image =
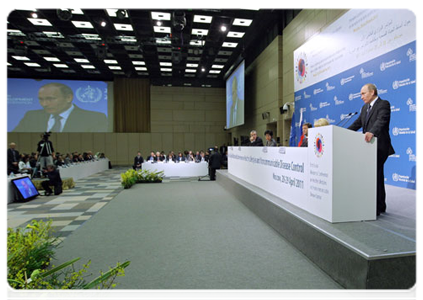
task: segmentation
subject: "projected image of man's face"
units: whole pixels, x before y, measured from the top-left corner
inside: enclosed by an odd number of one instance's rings
[[[43,87],[39,90],[38,96],[40,104],[48,114],[59,114],[67,110],[71,105],[72,101],[72,97],[63,93],[60,87],[52,85],[48,85]]]

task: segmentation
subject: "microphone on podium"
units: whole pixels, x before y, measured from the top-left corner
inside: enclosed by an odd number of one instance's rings
[[[341,120],[341,121],[336,124],[335,125],[335,126],[339,126],[344,128],[347,123],[348,123],[351,118],[357,114],[359,113],[357,112],[352,112],[348,114]],[[340,125],[340,124],[346,120],[347,120],[344,124]]]

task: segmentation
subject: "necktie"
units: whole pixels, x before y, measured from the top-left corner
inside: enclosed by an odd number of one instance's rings
[[[55,121],[54,125],[51,130],[53,132],[60,132],[61,130],[61,121],[62,117],[59,115],[53,115],[53,117]]]
[[[365,119],[366,123],[367,123],[367,122],[369,118],[369,117],[372,107],[370,104],[367,110],[366,119],[366,121]]]

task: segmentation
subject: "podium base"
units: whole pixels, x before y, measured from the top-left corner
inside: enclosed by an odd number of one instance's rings
[[[343,287],[350,289],[410,289],[416,282],[416,219],[415,190],[404,189],[386,185],[387,197],[387,213],[380,215],[376,221],[353,222],[332,224],[301,209],[285,201],[230,174],[225,170],[218,170],[217,182],[274,229]]]

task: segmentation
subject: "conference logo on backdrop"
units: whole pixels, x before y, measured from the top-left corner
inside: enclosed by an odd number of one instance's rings
[[[417,155],[413,154],[413,151],[410,146],[408,149],[407,147],[406,153],[409,157],[409,161],[412,162],[416,162],[416,156]]]
[[[402,128],[394,127],[392,130],[392,134],[395,136],[402,135],[415,134],[416,132],[415,130],[411,130],[411,129],[407,127],[408,128]]]
[[[334,95],[334,99],[335,105],[339,105],[344,104],[344,101],[343,100],[339,100],[336,95],[335,97]]]
[[[305,53],[300,53],[297,59],[295,67],[296,78],[297,82],[299,82],[301,85],[306,80],[308,72],[308,67],[307,58]]]
[[[76,97],[80,102],[87,103],[95,103],[101,100],[103,95],[103,93],[100,88],[96,87],[97,88],[93,88],[89,85],[84,88],[81,87],[76,90]]]
[[[329,102],[323,102],[319,103],[319,105],[320,109],[331,105],[330,104]]]
[[[320,133],[318,133],[315,138],[314,141],[314,150],[316,157],[320,158],[321,157],[323,156],[324,150],[325,145],[323,137]]]
[[[416,52],[415,54],[411,48],[409,48],[406,53],[406,54],[409,58],[409,62],[415,61],[416,59]]]
[[[392,175],[392,179],[394,182],[398,182],[398,181],[407,183],[411,183],[415,184],[416,181],[412,179],[410,179],[410,176],[405,175],[401,175],[397,173],[393,173]]]
[[[351,101],[358,98],[361,98],[361,93],[359,92],[360,93],[350,94],[349,95],[349,101]]]
[[[334,88],[335,90],[335,86],[331,86],[327,81],[326,83],[325,87],[326,85],[326,90],[329,91],[333,90]]]
[[[392,84],[392,88],[395,90],[399,88],[413,84],[417,83],[416,82],[416,80],[412,80],[409,78],[405,78],[407,79],[399,80],[395,80]]]
[[[361,76],[362,80],[363,79],[373,76],[373,72],[366,72],[362,67],[359,72]]]
[[[305,90],[303,93],[304,97],[304,99],[307,99],[311,97],[311,95],[308,95]]]
[[[324,91],[322,88],[316,88],[318,89],[314,89],[313,94],[315,95],[320,93]]]
[[[309,107],[310,105],[310,111],[316,111],[317,109],[317,107],[313,107],[312,103],[310,103]]]
[[[330,118],[328,114],[326,115],[326,119],[327,119],[329,123],[335,123],[335,120]]]
[[[380,69],[381,71],[385,71],[387,69],[398,65],[402,63],[401,62],[400,60],[398,61],[394,59],[393,60],[386,62],[382,62],[380,65]]]
[[[345,78],[341,78],[340,83],[342,86],[345,84],[350,82],[354,79],[355,75],[353,75]]]
[[[412,111],[416,111],[416,104],[414,104],[412,99],[410,98],[409,98],[406,103],[409,107],[409,111],[412,112]]]

